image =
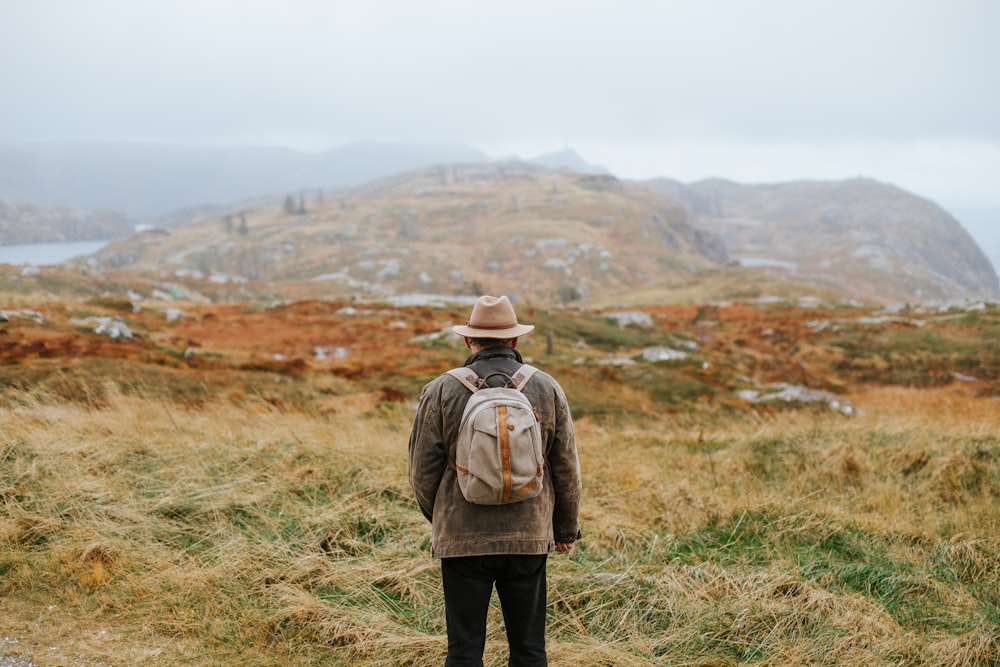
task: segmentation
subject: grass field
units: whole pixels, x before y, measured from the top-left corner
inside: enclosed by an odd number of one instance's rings
[[[892,665],[974,667],[1000,664],[1000,359],[996,343],[998,309],[872,321],[852,312],[734,307],[649,308],[649,327],[623,327],[604,315],[526,310],[524,318],[561,333],[550,355],[540,335],[523,349],[563,381],[574,407],[584,480],[583,538],[571,554],[550,557],[549,646],[553,665]],[[277,307],[207,306],[177,321],[92,298],[83,305],[46,305],[8,317],[0,344],[0,653],[26,655],[43,665],[442,665],[445,634],[438,564],[428,557],[429,527],[414,504],[406,480],[406,444],[419,384],[462,359],[462,350],[443,339],[412,340],[460,316],[424,308],[343,316],[342,304],[303,303]],[[859,408],[851,417],[820,404],[752,404],[734,397],[739,388],[780,379],[836,391]],[[132,341],[109,341],[71,322],[112,309],[140,334]],[[642,347],[693,342],[699,347],[689,359],[664,363],[635,361]],[[501,616],[492,608],[486,665],[507,664]],[[316,344],[349,345],[352,357],[322,361],[306,357]],[[187,360],[182,347],[196,343],[198,355]]]
[[[78,664],[74,656],[115,665],[437,665],[443,661],[444,635],[438,568],[427,554],[429,530],[409,494],[404,467],[409,408],[360,398],[334,414],[314,416],[261,403],[220,402],[187,409],[153,397],[123,396],[109,379],[98,407],[24,394],[4,407],[0,463],[0,603],[6,634],[20,643],[4,647],[52,665]],[[994,399],[976,398],[961,390],[879,389],[858,399],[869,407],[861,418],[806,410],[700,424],[697,419],[577,424],[586,489],[582,520],[585,537],[571,555],[551,557],[549,638],[553,665],[996,665],[1000,659],[1000,415]],[[507,664],[499,613],[492,613],[488,665]]]

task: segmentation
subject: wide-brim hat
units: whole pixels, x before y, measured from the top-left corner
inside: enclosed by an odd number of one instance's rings
[[[465,337],[478,338],[511,339],[524,335],[534,330],[534,326],[519,324],[512,304],[506,294],[499,297],[482,296],[474,304],[470,318],[466,325],[458,325],[451,327],[455,333]]]

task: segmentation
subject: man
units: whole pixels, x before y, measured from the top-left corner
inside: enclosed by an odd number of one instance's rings
[[[458,380],[446,373],[424,386],[409,442],[409,479],[420,508],[432,525],[431,557],[441,558],[448,641],[447,667],[482,666],[486,636],[487,612],[494,585],[500,601],[510,650],[509,665],[519,667],[547,666],[545,643],[546,592],[546,564],[548,551],[569,552],[579,536],[578,513],[581,491],[580,473],[572,421],[565,394],[559,384],[549,375],[538,370],[522,389],[540,419],[544,460],[542,493],[530,499],[503,505],[481,505],[468,502],[461,491],[455,466],[456,444],[461,418],[472,392]],[[467,325],[452,327],[473,354],[463,364],[491,386],[501,386],[506,380],[495,372],[512,377],[523,362],[517,348],[518,338],[534,330],[532,325],[520,325],[508,297],[483,296],[476,301]]]

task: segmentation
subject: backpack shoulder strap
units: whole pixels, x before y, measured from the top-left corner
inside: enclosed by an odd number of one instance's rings
[[[515,388],[522,391],[524,387],[530,379],[539,369],[527,364],[523,364],[514,374],[512,378]]]
[[[474,394],[479,388],[478,384],[479,378],[475,372],[465,366],[447,371],[447,374],[452,376],[460,382]]]

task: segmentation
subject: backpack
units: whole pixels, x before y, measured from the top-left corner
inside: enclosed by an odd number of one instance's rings
[[[537,369],[529,365],[522,365],[511,378],[502,373],[493,373],[481,379],[470,368],[455,369],[447,372],[472,392],[462,416],[457,442],[456,459],[448,462],[458,473],[459,486],[466,500],[474,504],[497,505],[523,501],[537,496],[542,492],[544,463],[540,424],[535,410],[521,390]],[[485,381],[494,374],[508,378],[507,386],[494,388],[486,386]]]

